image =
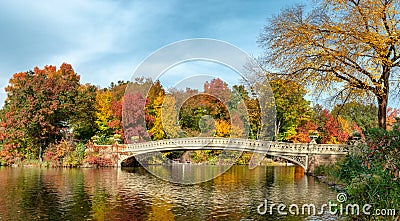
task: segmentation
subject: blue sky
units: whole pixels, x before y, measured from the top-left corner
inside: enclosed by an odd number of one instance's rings
[[[0,5],[0,85],[3,89],[8,83],[8,79],[16,72],[31,70],[36,66],[42,67],[48,64],[59,66],[63,61],[72,64],[76,72],[81,75],[81,82],[107,87],[112,81],[129,80],[136,66],[150,54],[161,47],[176,41],[193,38],[213,38],[228,42],[244,50],[251,55],[256,56],[263,52],[256,44],[257,37],[268,19],[282,8],[299,3],[312,3],[304,0],[227,1],[159,1],[91,0],[85,1],[77,0],[63,1],[37,0],[33,1],[11,0],[1,0]],[[2,93],[0,98],[2,103],[6,94]]]

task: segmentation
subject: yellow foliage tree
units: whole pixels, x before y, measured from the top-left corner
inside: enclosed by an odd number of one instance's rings
[[[339,115],[337,118],[339,125],[340,128],[345,134],[350,135],[353,133],[352,128],[352,124],[351,126],[350,122],[343,118]]]
[[[165,138],[166,136],[166,134],[163,128],[162,111],[162,107],[164,100],[164,95],[160,94],[154,100],[155,117],[153,126],[150,128],[149,132],[151,133],[153,141],[154,140],[160,140]]]
[[[108,124],[112,119],[112,112],[111,108],[112,96],[111,92],[108,90],[98,90],[96,96],[96,115],[97,119],[96,122],[100,131],[105,131],[109,129]]]
[[[231,125],[227,122],[224,120],[217,120],[215,123],[216,131],[215,136],[220,137],[229,137],[231,132]]]
[[[161,115],[162,119],[162,123],[163,129],[166,134],[167,138],[175,138],[179,137],[180,127],[178,123],[178,112],[176,108],[176,102],[174,97],[169,95],[166,95],[163,102]]]
[[[319,0],[320,6],[307,13],[302,6],[296,6],[282,11],[279,15],[275,16],[265,28],[259,39],[260,46],[266,49],[265,61],[271,66],[290,78],[302,83],[314,86],[317,92],[330,90],[333,96],[344,101],[356,99],[362,95],[376,98],[378,105],[378,126],[386,129],[386,113],[389,93],[390,79],[398,79],[399,75],[396,70],[400,65],[400,32],[399,28],[400,16],[397,10],[400,6],[399,1],[387,0],[366,0],[362,1],[348,0]]]

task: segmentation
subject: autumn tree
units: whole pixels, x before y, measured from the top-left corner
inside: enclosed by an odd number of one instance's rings
[[[112,120],[113,116],[111,107],[112,101],[112,96],[111,92],[107,89],[101,89],[103,90],[98,90],[96,96],[96,116],[97,118],[95,122],[96,122],[99,129],[100,135],[104,135],[107,136],[111,134],[113,129],[109,127],[109,124]]]
[[[356,133],[359,135],[364,136],[361,128],[354,122],[340,116],[335,116],[331,114],[328,110],[317,104],[313,109],[315,113],[311,121],[317,126],[316,130],[318,137],[318,142],[323,143],[345,143]]]
[[[146,100],[139,90],[138,92],[130,91],[124,95],[123,100],[123,108],[122,112],[123,122],[123,126],[125,138],[127,143],[148,141],[151,138],[147,131],[146,126],[145,115],[146,115],[144,107],[146,103]]]
[[[222,102],[226,104],[230,101],[231,95],[232,97],[231,91],[228,86],[227,83],[223,82],[220,78],[214,78],[209,82],[205,82],[204,87],[204,93],[209,94],[211,95],[219,98],[220,102]]]
[[[166,134],[163,127],[162,104],[163,105],[164,100],[164,96],[160,95],[161,96],[157,96],[153,101],[153,110],[154,116],[152,126],[153,127],[149,128],[149,132],[153,140],[160,140],[166,138]]]
[[[319,128],[321,132],[322,136],[322,143],[342,143],[346,141],[349,135],[344,131],[341,130],[339,123],[329,112],[328,110],[324,110],[323,113],[323,118],[326,119],[320,123],[323,123],[323,127]]]
[[[387,110],[387,125],[386,129],[389,130],[393,129],[392,128],[395,124],[399,120],[398,117],[400,113],[400,109],[394,108],[389,107]]]
[[[110,89],[109,89],[111,93],[111,110],[113,118],[109,123],[109,127],[113,128],[113,133],[116,134],[123,136],[122,117],[122,99],[125,93],[127,85],[131,82],[127,81],[129,82],[122,81],[118,81],[117,84],[113,83],[111,83]]]
[[[160,115],[161,109],[159,105],[162,104],[162,100],[165,94],[165,92],[159,81],[154,82],[148,78],[137,78],[132,82],[128,82],[126,85],[126,90],[123,97],[122,104],[122,121],[125,138],[127,143],[136,142],[148,141],[151,138],[149,130],[153,135],[156,129],[152,129],[155,125],[155,121],[157,118],[157,114]],[[161,121],[156,123],[161,126]],[[160,127],[156,126],[158,130]]]
[[[196,89],[192,89],[188,87],[184,90],[175,88],[172,88],[168,89],[168,94],[169,94],[174,97],[176,103],[175,104],[177,108],[180,108],[184,103],[187,99],[193,96],[198,94],[200,92]]]
[[[178,118],[178,112],[176,106],[176,102],[174,97],[170,95],[166,95],[163,102],[162,107],[161,113],[163,130],[164,130],[167,137],[170,138],[176,138],[181,136],[180,131],[181,130],[179,125]]]
[[[214,116],[214,118],[228,120],[229,116],[229,103],[231,99],[232,94],[230,89],[227,84],[218,78],[214,78],[209,83],[208,81],[204,83],[204,92],[205,96],[201,97],[207,99],[200,99],[202,105],[210,110],[210,115]]]
[[[371,104],[364,104],[357,102],[348,102],[350,103],[342,104],[338,104],[333,108],[331,112],[334,117],[337,118],[340,116],[348,121],[353,122],[360,126],[363,131],[367,131],[368,129],[373,128],[377,126],[377,108],[375,105]]]
[[[162,86],[159,80],[158,80],[153,83],[152,83],[148,91],[146,91],[146,121],[147,129],[152,130],[151,133],[152,134],[156,135],[156,137],[160,137],[156,139],[160,139],[165,135],[161,136],[160,134],[165,134],[160,130],[162,130],[161,115],[161,106],[165,95],[165,91]],[[160,133],[159,136],[155,134]],[[153,128],[156,127],[158,128]]]
[[[290,142],[297,143],[308,143],[312,141],[310,135],[318,135],[318,125],[313,122],[311,120],[306,122],[304,123],[306,124],[300,125],[296,128],[296,134],[294,134],[286,138],[285,139]]]
[[[289,78],[297,81],[301,84],[308,84],[314,86],[317,91],[332,90],[336,96],[346,101],[363,95],[376,97],[378,105],[378,126],[386,129],[386,113],[391,79],[398,78],[397,70],[400,64],[399,39],[399,14],[397,10],[400,6],[398,1],[390,0],[318,0],[320,4],[308,13],[303,6],[296,6],[284,10],[279,14],[271,19],[260,36],[259,43],[265,50],[265,61],[268,65]],[[341,88],[336,90],[336,86]]]
[[[120,81],[116,84],[112,82],[110,87],[102,89],[97,91],[96,98],[96,115],[97,117],[96,122],[98,126],[99,130],[98,135],[102,136],[109,137],[113,135],[123,135],[122,122],[122,99],[124,95],[127,86],[129,82]]]
[[[1,122],[3,148],[0,154],[11,163],[17,157],[41,158],[44,149],[50,144],[58,141],[73,129],[73,125],[79,125],[79,115],[75,114],[78,109],[82,110],[82,96],[79,96],[80,92],[80,77],[74,71],[71,65],[63,63],[57,71],[56,66],[46,66],[42,69],[36,68],[32,71],[17,73],[10,79],[8,87],[6,88],[7,96],[4,108],[4,112]]]

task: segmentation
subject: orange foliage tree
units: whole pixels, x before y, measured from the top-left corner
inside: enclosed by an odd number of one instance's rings
[[[46,66],[42,69],[37,67],[32,71],[17,73],[9,80],[9,85],[6,89],[7,95],[0,126],[4,129],[0,131],[3,145],[1,154],[10,164],[15,159],[19,157],[26,158],[37,158],[42,159],[42,154],[44,150],[50,143],[54,143],[60,140],[73,130],[73,125],[78,121],[79,117],[76,113],[85,109],[83,105],[85,102],[80,95],[80,77],[74,71],[71,65],[63,63],[58,70],[55,66]]]

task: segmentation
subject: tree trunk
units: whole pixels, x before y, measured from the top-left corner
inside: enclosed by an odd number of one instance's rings
[[[377,96],[378,104],[378,124],[379,128],[387,129],[386,128],[386,119],[387,111],[388,99],[388,95],[387,93],[383,93],[385,94],[381,96]]]
[[[42,144],[40,144],[39,147],[39,161],[41,164],[43,160],[42,157],[42,153],[43,149],[42,148]]]
[[[275,132],[273,140],[276,141],[277,139],[278,133],[279,135],[281,125],[281,121],[277,120],[275,122]]]
[[[389,91],[389,78],[391,71],[390,67],[384,66],[383,68],[383,72],[380,80],[381,84],[382,87],[380,91],[376,94],[378,103],[378,124],[379,128],[386,129],[387,124],[386,119],[388,103]]]

